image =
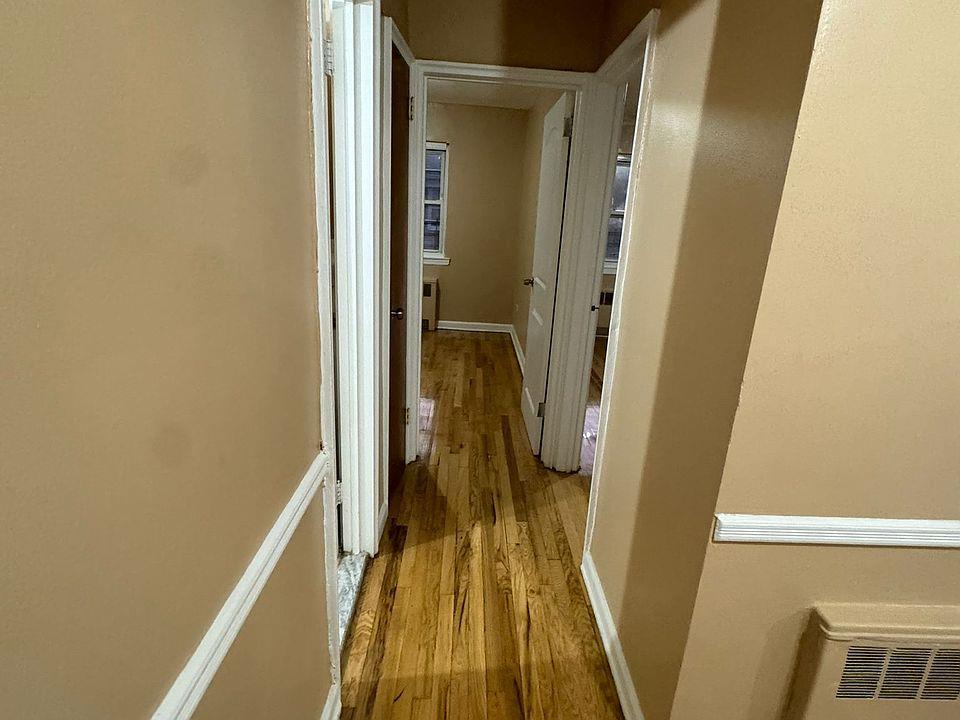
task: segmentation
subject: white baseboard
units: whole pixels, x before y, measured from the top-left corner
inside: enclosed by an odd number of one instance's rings
[[[509,333],[513,326],[507,323],[493,323],[466,321],[440,320],[437,323],[437,330],[454,330],[476,332],[486,332]]]
[[[520,344],[519,339],[514,326],[512,324],[509,331],[520,370],[521,376],[524,374],[525,368],[525,359],[523,351]]]
[[[594,612],[620,701],[625,720],[644,720],[638,696],[630,674],[615,625],[595,565],[589,552],[586,552],[583,557],[581,569],[589,600]]]
[[[725,514],[716,514],[714,542],[723,542],[873,546],[929,548],[960,548],[960,520],[907,519],[844,517]]]
[[[323,709],[318,720],[337,720],[340,718],[342,705],[341,694],[341,688],[340,684],[334,684],[330,689]]]
[[[525,360],[516,331],[513,325],[508,323],[492,323],[465,321],[437,321],[437,330],[452,330],[472,332],[482,332],[505,333],[510,335],[522,376],[525,365]]]
[[[188,720],[198,705],[285,549],[317,490],[331,474],[332,466],[328,452],[323,451],[318,454],[254,556],[184,667],[153,715],[153,720]]]

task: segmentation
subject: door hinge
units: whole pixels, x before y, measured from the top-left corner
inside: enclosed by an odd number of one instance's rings
[[[405,407],[403,411],[403,424],[408,425],[410,421],[410,411],[409,407]]]
[[[408,118],[411,122],[414,120],[414,99],[411,95],[408,99]]]
[[[325,75],[332,77],[334,73],[333,48],[332,40],[325,38],[322,41],[322,53],[323,71]]]
[[[539,418],[543,418],[545,414],[545,402],[540,402],[539,404],[538,402],[537,417]]]
[[[568,138],[572,138],[573,128],[573,122],[574,120],[572,116],[565,118],[564,123],[564,127],[563,136]]]
[[[342,482],[338,480],[335,485],[335,501],[337,505],[341,505],[343,501],[343,489]]]

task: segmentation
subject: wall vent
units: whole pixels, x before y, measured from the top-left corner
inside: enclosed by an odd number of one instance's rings
[[[852,699],[960,700],[960,650],[913,647],[903,648],[890,648],[853,645],[848,649],[836,697]]]
[[[808,629],[802,640],[793,685],[784,716],[786,720],[944,720],[960,718],[960,606],[825,605],[815,609]]]
[[[851,646],[847,652],[841,679],[835,697],[844,698],[862,699],[875,697],[879,687],[888,655],[887,648],[873,647]]]
[[[960,700],[960,649],[951,649],[941,648],[935,653],[921,693],[921,698],[925,700],[955,701]]]

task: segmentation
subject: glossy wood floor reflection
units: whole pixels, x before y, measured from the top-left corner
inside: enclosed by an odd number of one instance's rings
[[[393,490],[389,517],[379,553],[368,568],[344,651],[343,716],[346,720],[401,718],[577,719],[622,718],[614,686],[579,572],[589,481],[584,475],[547,472],[531,453],[519,411],[520,376],[508,335],[438,331],[424,334],[419,462],[409,466],[399,487]]]

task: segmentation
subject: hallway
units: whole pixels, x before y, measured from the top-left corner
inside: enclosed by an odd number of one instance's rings
[[[345,720],[400,718],[622,718],[618,699],[581,579],[579,568],[590,477],[558,474],[543,469],[530,452],[519,407],[520,375],[508,335],[440,331],[424,333],[419,461],[408,467],[400,488],[392,489],[390,513],[378,556],[369,564],[344,652],[343,713]]]

